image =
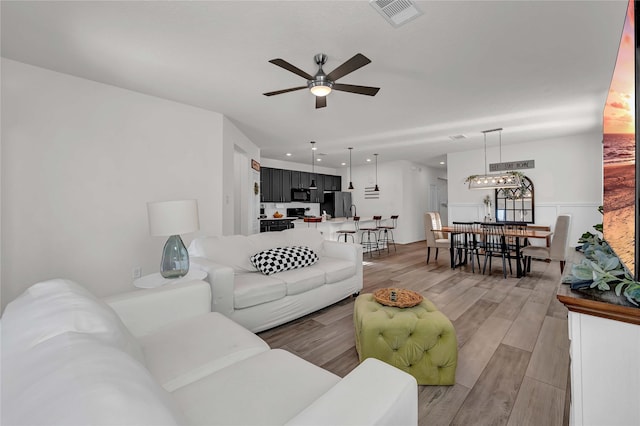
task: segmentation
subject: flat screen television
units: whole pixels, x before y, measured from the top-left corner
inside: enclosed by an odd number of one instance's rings
[[[636,125],[637,101],[636,91],[639,86],[636,82],[636,57],[640,58],[640,55],[636,55],[638,38],[635,29],[635,15],[637,8],[634,0],[630,0],[628,6],[618,54],[603,117],[603,205],[604,209],[603,226],[604,238],[633,277],[637,280],[638,251],[636,245],[638,238],[638,188],[636,184],[637,168],[636,161]]]

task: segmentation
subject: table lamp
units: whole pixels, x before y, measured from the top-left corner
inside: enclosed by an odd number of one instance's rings
[[[199,229],[199,221],[197,200],[183,200],[179,201],[153,202],[147,203],[150,236],[170,236],[164,246],[161,264],[161,275],[165,278],[178,278],[187,274],[189,269],[189,259],[187,250],[179,234],[194,232]]]

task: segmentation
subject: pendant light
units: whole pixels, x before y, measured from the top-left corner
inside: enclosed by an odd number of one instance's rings
[[[315,161],[315,152],[316,148],[315,145],[315,141],[310,141],[312,148],[311,147],[312,158],[312,174],[311,179],[312,177],[311,183],[308,189],[313,190],[317,189],[317,188],[314,177],[315,173],[315,167],[314,169]]]
[[[353,147],[349,147],[349,183],[348,190],[353,190],[354,188],[352,181],[352,153]]]
[[[469,183],[468,188],[481,190],[492,189],[498,189],[517,188],[521,186],[521,179],[519,175],[513,172],[500,173],[496,174],[487,174],[487,158],[486,143],[487,133],[499,132],[499,151],[500,163],[502,162],[501,153],[501,140],[502,128],[493,129],[482,131],[484,135],[484,151],[485,175],[470,176],[466,179]]]
[[[378,158],[378,154],[376,153],[374,154],[375,158],[375,185],[374,190],[375,192],[379,192],[379,188],[377,182],[378,161],[377,158]]]

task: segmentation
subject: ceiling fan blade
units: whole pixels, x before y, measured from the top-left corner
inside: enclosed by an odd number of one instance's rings
[[[322,108],[326,107],[327,103],[326,102],[326,96],[316,96],[316,109]]]
[[[378,92],[380,88],[365,86],[342,84],[334,83],[332,89],[335,90],[348,92],[358,94],[371,96],[375,96]]]
[[[313,78],[311,75],[280,58],[274,59],[269,61],[269,62],[291,72],[300,76],[308,80],[312,80]]]
[[[271,96],[286,93],[303,89],[305,89],[308,87],[306,86],[298,86],[300,87],[296,87],[287,89],[265,93],[263,94],[266,96]]]
[[[328,74],[327,77],[329,80],[334,81],[364,66],[371,62],[371,61],[362,54],[358,53],[350,59]]]

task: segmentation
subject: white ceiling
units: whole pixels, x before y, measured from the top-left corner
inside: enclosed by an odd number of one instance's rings
[[[614,66],[626,10],[626,1],[462,1],[416,2],[425,14],[395,30],[365,1],[340,1],[82,2],[1,2],[2,56],[19,61],[215,111],[229,117],[262,151],[262,157],[300,162],[310,162],[309,141],[315,140],[323,159],[322,166],[335,167],[348,160],[347,147],[353,146],[353,165],[359,165],[376,151],[381,162],[403,159],[437,166],[447,152],[482,148],[482,130],[503,127],[503,144],[600,131],[604,104]],[[335,91],[327,97],[328,108],[315,110],[313,95],[305,90],[265,98],[262,93],[306,84],[304,79],[267,62],[280,57],[311,74],[317,70],[312,57],[319,52],[328,54],[327,73],[360,51],[373,62],[339,80],[343,83],[382,87],[375,98]],[[448,136],[465,133],[470,139],[451,141]]]

